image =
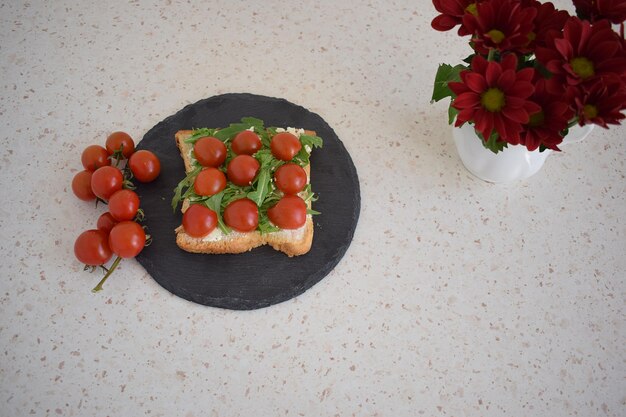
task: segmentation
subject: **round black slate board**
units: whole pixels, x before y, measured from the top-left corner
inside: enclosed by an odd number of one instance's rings
[[[360,193],[357,172],[348,152],[329,125],[318,115],[283,99],[247,94],[224,94],[199,101],[186,107],[153,127],[138,144],[137,149],[148,149],[155,153],[161,161],[161,173],[157,180],[148,184],[137,184],[142,207],[146,214],[146,224],[154,242],[136,258],[159,284],[174,294],[191,301],[205,305],[236,310],[257,309],[285,301],[299,295],[318,282],[330,272],[344,255],[353,237],[360,210]],[[314,236],[311,251],[306,255],[290,258],[268,246],[264,246],[243,254],[231,255],[216,255],[194,254],[183,251],[176,245],[174,229],[180,225],[182,216],[178,208],[174,214],[170,204],[174,188],[184,176],[184,166],[173,136],[179,130],[203,127],[225,127],[247,116],[263,119],[266,126],[299,127],[315,131],[324,141],[323,148],[314,150],[311,159],[311,176],[312,188],[320,197],[313,207],[322,214],[314,217]]]

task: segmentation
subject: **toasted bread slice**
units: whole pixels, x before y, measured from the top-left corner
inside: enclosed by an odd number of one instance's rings
[[[306,223],[301,228],[293,230],[284,230],[263,234],[258,231],[243,233],[232,231],[227,235],[223,234],[219,228],[203,238],[196,238],[187,234],[181,224],[176,230],[176,243],[182,249],[188,252],[214,254],[233,254],[246,252],[254,248],[267,244],[291,257],[305,254],[310,250],[313,237],[313,223],[311,215],[307,215]],[[189,130],[181,130],[176,133],[175,137],[187,174],[193,169],[191,157],[193,146],[183,141],[192,135],[193,131]],[[186,211],[190,204],[186,199],[182,205],[182,213]],[[304,169],[310,179],[310,166],[306,166]],[[305,131],[306,134],[315,135],[314,131]]]

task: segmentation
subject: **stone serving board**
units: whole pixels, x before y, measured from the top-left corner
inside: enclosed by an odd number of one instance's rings
[[[283,99],[249,94],[225,94],[201,100],[184,108],[153,127],[138,144],[137,149],[146,149],[155,153],[161,161],[161,174],[153,183],[139,184],[137,189],[146,218],[144,223],[153,239],[153,243],[136,258],[158,284],[174,294],[190,301],[209,306],[238,310],[248,310],[262,308],[288,300],[304,292],[325,277],[343,257],[352,240],[360,212],[360,192],[357,172],[349,154],[330,126],[318,115]],[[324,141],[323,148],[314,150],[311,157],[311,177],[312,189],[320,198],[312,207],[323,214],[314,216],[314,234],[312,248],[307,255],[290,258],[268,246],[260,247],[244,254],[228,255],[191,254],[176,246],[174,229],[181,224],[182,215],[179,208],[173,213],[171,202],[174,188],[185,175],[184,165],[173,136],[178,130],[205,127],[225,127],[247,116],[263,119],[266,126],[293,127],[315,130]]]

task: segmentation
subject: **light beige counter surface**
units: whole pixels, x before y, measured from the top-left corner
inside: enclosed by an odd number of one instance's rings
[[[596,129],[589,139],[550,157],[540,174],[511,185],[490,185],[471,176],[459,161],[446,120],[446,104],[429,105],[432,81],[439,61],[453,63],[469,53],[465,42],[451,33],[436,33],[428,25],[436,13],[429,1],[314,2],[36,1],[10,1],[0,4],[0,281],[0,414],[4,416],[565,416],[624,416],[626,407],[625,318],[626,280],[626,128]],[[136,261],[125,261],[99,295],[89,292],[100,277],[83,272],[73,255],[73,241],[82,230],[92,227],[101,210],[75,199],[69,186],[85,146],[103,142],[108,133],[122,128],[139,140],[149,128],[189,103],[224,92],[248,92],[285,98],[320,114],[333,127],[352,155],[361,180],[362,212],[351,248],[332,273],[303,295],[270,308],[248,312],[226,311],[192,304],[163,290]]]

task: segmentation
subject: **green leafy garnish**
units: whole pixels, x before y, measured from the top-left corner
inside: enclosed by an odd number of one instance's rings
[[[241,119],[241,123],[232,123],[229,127],[219,130],[213,134],[215,135],[213,136],[226,143],[233,139],[235,135],[239,133],[252,127],[256,133],[264,129],[264,124],[262,120],[255,118],[249,117],[245,117]]]
[[[218,226],[224,234],[230,234],[231,230],[224,222],[221,214],[222,210],[221,206],[223,197],[224,195],[224,191],[223,191],[210,197],[204,201],[204,204],[210,209],[214,211],[217,215],[218,222]]]
[[[216,129],[202,128],[198,129],[194,129],[192,135],[188,138],[183,141],[186,143],[195,144],[195,142],[199,139],[203,137],[214,136]]]
[[[174,213],[178,205],[183,198],[183,189],[191,187],[195,178],[200,171],[202,167],[197,167],[190,171],[184,179],[180,181],[176,188],[174,190],[174,196],[172,199],[171,203]]]
[[[203,204],[217,214],[219,228],[224,234],[228,234],[232,231],[224,222],[222,214],[225,208],[232,202],[243,198],[247,198],[253,201],[259,209],[259,221],[257,230],[261,233],[270,233],[282,230],[273,225],[268,218],[267,210],[275,205],[283,197],[283,193],[273,186],[273,177],[275,170],[287,162],[277,159],[272,153],[270,147],[272,137],[276,134],[278,129],[273,127],[265,128],[262,120],[250,117],[246,117],[224,129],[211,129],[207,128],[195,129],[190,137],[185,139],[185,143],[194,144],[200,137],[213,136],[225,143],[228,150],[226,161],[219,169],[225,172],[228,164],[235,156],[229,144],[238,133],[251,128],[261,139],[263,147],[253,155],[260,164],[260,169],[253,183],[248,186],[238,186],[230,182],[227,183],[226,188],[219,193],[210,197],[197,195],[193,186],[195,178],[204,167],[191,155],[191,164],[193,168],[174,190],[174,196],[172,200],[172,207],[174,212],[181,201],[186,199],[192,204]],[[320,137],[313,135],[300,135],[300,140],[302,148],[292,161],[303,167],[309,164],[309,159],[312,149],[323,147],[323,142]],[[311,184],[307,185],[300,195],[307,204],[318,199],[311,190]],[[320,213],[311,209],[307,209],[307,214],[315,215]]]

